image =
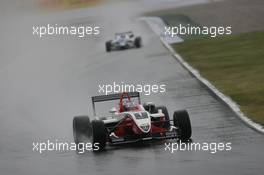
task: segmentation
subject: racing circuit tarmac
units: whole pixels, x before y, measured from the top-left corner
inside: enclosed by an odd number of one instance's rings
[[[199,175],[220,174],[231,175],[235,174],[244,175],[260,175],[264,173],[263,161],[264,155],[263,148],[264,136],[249,128],[243,123],[224,105],[218,101],[170,55],[158,38],[143,21],[137,20],[142,13],[163,7],[156,1],[145,0],[141,1],[120,1],[92,8],[43,14],[17,7],[8,0],[0,1],[1,42],[0,50],[0,175],[45,175],[49,174],[64,175],[96,175],[121,175],[125,174],[132,175],[175,174],[184,175],[194,174]],[[98,95],[98,84],[111,84],[117,82],[156,84],[167,84],[167,93],[142,97],[142,101],[152,101],[158,104],[167,106],[171,116],[174,110],[185,108],[189,111],[193,128],[193,142],[232,142],[232,150],[214,153],[203,151],[179,151],[172,154],[164,150],[164,143],[147,144],[142,146],[114,147],[99,154],[88,152],[84,154],[77,154],[73,151],[59,152],[46,152],[42,154],[32,151],[32,142],[51,140],[55,140],[72,142],[72,119],[74,115],[87,114],[92,114],[91,96]],[[32,35],[32,25],[55,23],[69,25],[98,25],[103,29],[100,36],[87,37],[83,39],[67,36],[48,37],[40,39]],[[144,45],[142,49],[134,49],[116,52],[106,53],[104,45],[105,41],[111,38],[115,32],[121,32],[125,30],[132,30],[137,35],[142,35]],[[193,1],[180,1],[179,3],[197,3]]]

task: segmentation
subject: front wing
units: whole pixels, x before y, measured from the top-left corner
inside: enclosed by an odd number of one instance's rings
[[[139,135],[132,137],[131,136],[119,137],[118,138],[114,137],[110,138],[109,144],[112,145],[126,144],[131,143],[141,142],[154,140],[158,140],[173,139],[179,138],[179,135],[177,131],[175,130],[171,131],[167,131],[163,133],[152,133]]]

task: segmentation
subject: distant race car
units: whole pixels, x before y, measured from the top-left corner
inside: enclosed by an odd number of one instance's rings
[[[140,94],[137,92],[105,95],[92,97],[92,101],[95,119],[91,121],[88,116],[76,116],[73,120],[73,131],[74,139],[76,144],[81,143],[82,138],[84,137],[90,138],[92,145],[96,145],[97,143],[98,150],[103,150],[108,145],[126,144],[131,143],[152,140],[172,139],[177,138],[186,141],[190,139],[192,132],[190,119],[187,111],[183,110],[175,111],[173,115],[173,120],[170,120],[166,106],[156,106],[152,103],[145,103],[141,106],[140,99]],[[119,103],[118,107],[114,107],[110,110],[110,114],[105,117],[101,117],[96,116],[95,107],[95,102],[99,102],[113,100],[119,99]],[[132,101],[132,98],[138,98],[138,102],[136,103]]]
[[[142,45],[142,41],[141,37],[135,37],[132,31],[127,31],[129,32],[117,33],[115,34],[115,38],[113,40],[107,41],[105,45],[106,45],[106,51],[109,52],[113,50],[120,50],[132,48],[140,48]]]

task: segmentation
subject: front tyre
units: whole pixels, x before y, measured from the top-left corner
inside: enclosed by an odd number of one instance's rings
[[[188,112],[185,110],[178,110],[180,111],[175,111],[173,116],[173,120],[174,126],[179,128],[180,132],[180,137],[178,138],[184,141],[185,141],[189,140],[192,134],[192,131],[191,124]]]
[[[107,130],[105,126],[103,121],[101,120],[93,120],[91,124],[92,126],[92,142],[94,151],[100,151],[104,149],[105,149],[107,138],[107,134],[106,136]]]
[[[142,41],[141,37],[136,37],[135,40],[135,46],[136,48],[140,48],[142,45]]]
[[[77,144],[81,143],[82,137],[87,136],[85,137],[90,137],[91,135],[91,125],[90,120],[88,116],[75,116],[73,119],[73,135],[75,143]]]

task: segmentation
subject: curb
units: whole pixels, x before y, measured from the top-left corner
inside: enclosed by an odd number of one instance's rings
[[[200,82],[210,91],[213,92],[211,93],[220,100],[234,112],[243,122],[251,128],[263,134],[264,134],[264,127],[254,122],[250,119],[242,112],[237,104],[231,99],[225,95],[221,92],[213,85],[206,79],[201,76],[200,73],[191,66],[172,48],[170,44],[169,44],[161,38],[159,37],[165,47],[171,52],[172,56],[178,60],[182,66],[186,69]]]

